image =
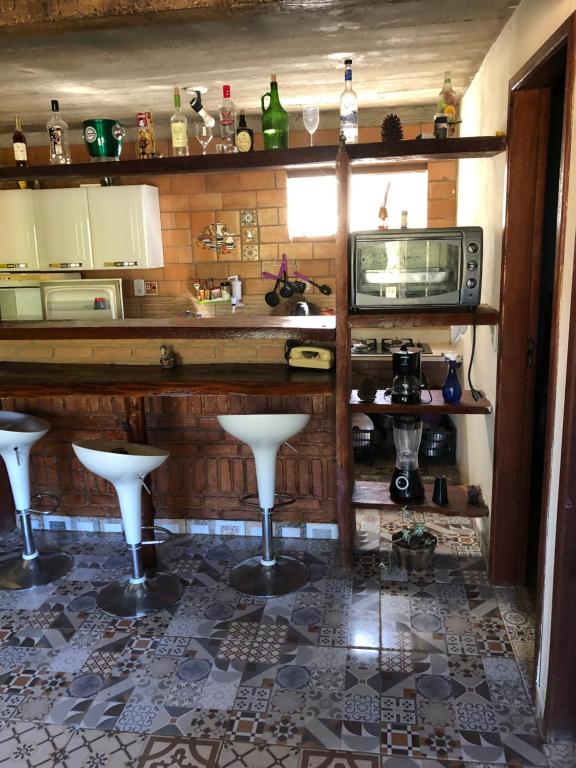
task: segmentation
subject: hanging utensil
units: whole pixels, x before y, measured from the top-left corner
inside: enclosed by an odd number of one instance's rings
[[[278,279],[283,283],[283,288],[280,288],[279,293],[282,298],[289,298],[293,295],[296,290],[295,288],[295,284],[287,279],[286,275]],[[262,272],[262,278],[277,280],[277,276],[271,273],[267,272]]]
[[[322,294],[326,295],[330,295],[332,292],[332,288],[326,284],[319,284],[302,273],[295,271],[295,276],[303,280],[313,286],[317,288]]]
[[[379,210],[378,217],[382,222],[379,228],[384,229],[388,228],[388,222],[387,224],[388,215],[387,208],[386,208],[388,196],[391,184],[391,182],[387,182],[385,188],[383,202]]]
[[[275,285],[273,290],[265,294],[265,302],[272,307],[276,307],[280,302],[280,298],[277,292],[285,274],[287,266],[287,260],[284,254],[278,274],[275,276],[268,273],[262,273],[264,277],[274,279],[276,280]]]

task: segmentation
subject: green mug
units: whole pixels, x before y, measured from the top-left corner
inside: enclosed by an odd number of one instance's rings
[[[94,162],[118,161],[121,155],[123,138],[125,134],[125,129],[117,120],[100,118],[94,118],[82,122],[84,142],[90,157],[90,160]]]

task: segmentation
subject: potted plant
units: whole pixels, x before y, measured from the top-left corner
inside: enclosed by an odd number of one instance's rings
[[[418,523],[411,527],[405,527],[392,535],[392,548],[399,565],[406,570],[419,572],[427,570],[431,565],[437,543],[437,538],[431,534],[423,523]]]

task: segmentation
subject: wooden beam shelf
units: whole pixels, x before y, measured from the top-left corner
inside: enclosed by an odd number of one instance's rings
[[[139,397],[150,396],[178,396],[234,394],[253,395],[333,395],[335,386],[333,374],[328,371],[297,369],[281,364],[211,364],[183,365],[167,370],[159,366],[137,365],[90,364],[14,363],[2,362],[0,366],[0,398],[17,397],[43,397],[85,395],[107,396],[116,395]]]
[[[448,504],[444,506],[437,505],[431,501],[433,485],[425,485],[426,500],[421,504],[411,504],[407,507],[416,512],[433,513],[450,516],[455,515],[467,517],[487,517],[489,512],[488,508],[483,501],[477,504],[468,504],[466,487],[458,485],[448,485]],[[367,481],[356,481],[353,493],[352,504],[353,508],[372,508],[397,510],[402,507],[390,498],[389,482]]]
[[[159,158],[148,160],[123,160],[116,162],[93,163],[89,162],[66,165],[0,168],[0,181],[46,179],[74,179],[128,176],[152,176],[165,174],[229,172],[264,168],[279,169],[288,169],[295,166],[335,166],[337,147],[333,145],[274,150],[269,150],[221,155],[214,154]],[[506,146],[505,138],[488,136],[444,139],[419,139],[391,142],[381,142],[351,145],[346,148],[353,165],[396,163],[407,163],[466,158],[491,157],[504,151]]]
[[[358,397],[358,390],[352,390],[350,401],[350,408],[351,412],[372,413],[407,413],[420,414],[428,412],[451,414],[455,415],[474,414],[488,414],[492,412],[492,404],[483,396],[475,401],[470,390],[464,390],[461,401],[456,404],[444,402],[441,390],[431,390],[432,402],[425,402],[415,405],[408,405],[391,403],[384,390],[378,390],[376,400],[371,403],[362,402]],[[428,392],[424,390],[422,395],[425,400]]]
[[[499,325],[499,311],[486,305],[481,305],[473,310],[461,309],[448,310],[444,309],[418,309],[418,311],[406,310],[395,310],[376,312],[369,312],[350,314],[349,321],[352,328],[381,328],[414,327],[449,327],[453,325]]]
[[[333,341],[335,334],[335,316],[326,315],[314,316],[235,316],[208,318],[130,319],[95,321],[66,320],[56,321],[0,321],[0,340],[97,339],[117,339],[144,338],[157,339],[180,338],[256,338],[305,337]]]

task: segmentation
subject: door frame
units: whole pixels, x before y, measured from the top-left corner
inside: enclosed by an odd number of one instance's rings
[[[576,57],[576,14],[572,14],[510,81],[508,174],[506,198],[506,223],[503,238],[501,309],[497,374],[493,497],[492,501],[489,576],[493,584],[522,584],[525,578],[529,487],[526,479],[530,464],[532,424],[525,414],[532,407],[523,400],[532,394],[526,380],[527,343],[533,331],[534,320],[527,308],[536,285],[530,276],[537,251],[545,168],[541,152],[533,152],[534,131],[548,130],[539,107],[554,69],[555,55],[566,47],[566,67],[562,145],[559,179],[558,216],[549,370],[549,392],[539,551],[536,657],[538,670],[540,665],[547,513],[551,492],[553,433],[560,352],[561,287],[564,281],[566,241],[568,176],[570,160]],[[576,656],[566,652],[576,631],[576,529],[571,523],[576,502],[576,474],[573,470],[576,454],[576,276],[573,272],[570,300],[570,326],[558,497],[549,660],[542,725],[547,738],[575,738],[576,732]]]

